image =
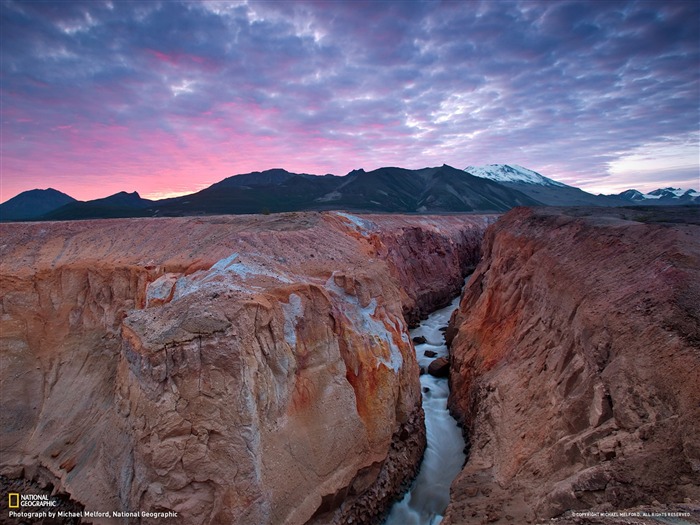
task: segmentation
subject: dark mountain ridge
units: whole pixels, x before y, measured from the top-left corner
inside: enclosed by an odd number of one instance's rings
[[[26,191],[8,200],[0,205],[0,221],[12,221],[29,220],[37,218],[63,206],[76,201],[73,197],[52,188],[45,189],[37,189]]]
[[[139,194],[121,192],[106,198],[83,202],[72,202],[31,219],[38,220],[60,220],[129,217],[267,213],[309,210],[339,210],[394,213],[487,212],[506,211],[515,206],[541,204],[518,191],[507,188],[493,181],[477,178],[457,168],[444,166],[412,170],[396,167],[380,168],[372,171],[354,170],[345,176],[297,174],[279,168],[229,177],[198,192],[185,196],[155,201],[140,198]]]
[[[447,165],[414,170],[397,167],[384,167],[369,171],[357,168],[344,176],[295,173],[279,168],[231,176],[193,194],[154,201],[142,198],[136,193],[121,192],[105,198],[82,202],[54,190],[33,190],[19,195],[0,206],[0,220],[61,220],[107,218],[271,213],[312,210],[343,210],[359,212],[405,213],[503,212],[517,206],[575,205],[618,206],[658,204],[699,204],[700,199],[692,189],[680,196],[679,190],[667,189],[645,195],[632,189],[619,195],[594,195],[547,178],[531,170],[513,165],[492,165],[461,170]],[[47,203],[37,203],[42,197],[46,196]],[[16,209],[26,210],[19,214]]]
[[[354,170],[345,176],[298,174],[278,169],[233,176],[196,193],[172,199],[162,205],[157,201],[151,209],[156,216],[173,216],[199,214],[236,214],[315,210],[321,211],[338,209],[356,211],[410,213],[491,211],[505,211],[517,205],[537,205],[541,203],[503,187],[496,183],[473,177],[461,170],[445,165],[441,167],[412,170],[396,167],[380,168],[372,171]]]
[[[53,210],[39,217],[40,220],[63,220],[101,218],[123,218],[145,216],[151,216],[150,212],[143,211],[156,203],[156,201],[141,198],[137,192],[128,193],[123,191],[104,198],[87,201],[74,201]]]

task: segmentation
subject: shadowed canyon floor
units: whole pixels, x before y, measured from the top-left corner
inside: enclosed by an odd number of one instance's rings
[[[171,510],[179,513],[179,522],[191,524],[375,522],[414,475],[426,442],[417,365],[407,326],[448,301],[460,289],[465,273],[478,262],[482,233],[494,216],[354,216],[341,213],[294,213],[266,216],[108,220],[65,223],[3,224],[0,275],[2,295],[2,357],[0,376],[3,402],[0,473],[7,484],[25,482],[65,495],[91,511]]]
[[[485,235],[483,259],[470,280],[447,333],[451,342],[450,409],[466,425],[471,446],[469,461],[451,487],[451,502],[443,523],[546,523],[574,524],[700,523],[700,218],[696,211],[516,209],[501,218]],[[678,512],[675,516],[641,517],[641,512]],[[617,518],[612,513],[626,511],[637,515]]]

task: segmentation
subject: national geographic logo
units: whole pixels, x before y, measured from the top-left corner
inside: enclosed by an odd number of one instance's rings
[[[70,518],[98,518],[119,519],[130,518],[156,520],[163,519],[167,520],[180,518],[178,512],[172,511],[150,511],[142,510],[128,511],[88,510],[60,510],[59,504],[61,499],[55,499],[43,494],[33,494],[7,493],[8,506],[7,517],[11,518],[18,518],[22,520],[43,520],[48,519],[52,520]],[[1,516],[0,523],[4,523]]]
[[[58,505],[58,502],[52,499],[47,495],[41,494],[30,494],[8,493],[8,508],[13,509],[28,507],[54,507]]]

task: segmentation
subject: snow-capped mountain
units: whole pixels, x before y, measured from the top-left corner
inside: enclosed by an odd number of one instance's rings
[[[631,189],[616,195],[593,195],[575,187],[564,184],[544,176],[532,170],[513,164],[492,164],[484,166],[468,166],[465,171],[477,177],[489,179],[510,188],[515,189],[546,205],[559,206],[615,206],[644,205],[669,205],[700,204],[700,192],[693,190],[685,190],[678,188],[661,188],[645,194],[637,190]]]
[[[654,190],[645,194],[637,190],[631,189],[618,194],[619,197],[635,204],[700,204],[700,192],[692,189],[686,190],[679,188],[668,187]]]
[[[644,200],[644,194],[639,191],[634,189],[630,189],[620,193],[618,196],[623,199],[633,201]]]
[[[517,165],[499,164],[491,164],[478,167],[474,166],[469,166],[464,170],[475,176],[490,179],[499,182],[512,182],[532,184],[554,187],[567,187],[567,185],[546,177],[532,170]]]
[[[499,164],[493,164],[479,167],[469,166],[464,170],[475,176],[488,179],[512,189],[517,190],[545,205],[560,206],[607,206],[624,205],[627,201],[615,198],[597,196],[586,192],[578,188],[564,184],[544,176],[532,170],[517,165]]]
[[[691,189],[689,190],[684,190],[680,188],[676,188],[668,187],[669,188],[657,189],[652,191],[644,195],[645,198],[667,198],[700,197],[700,192]]]

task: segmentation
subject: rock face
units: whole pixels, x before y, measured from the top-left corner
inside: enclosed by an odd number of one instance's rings
[[[484,243],[484,257],[470,281],[457,312],[453,316],[447,336],[451,343],[451,409],[466,426],[472,446],[467,464],[451,487],[451,501],[444,523],[539,523],[570,510],[620,511],[626,508],[680,509],[676,505],[699,509],[700,487],[700,220],[693,210],[675,211],[676,217],[625,210],[587,210],[517,209],[509,213],[487,231]],[[682,213],[691,213],[690,223],[680,224]],[[571,523],[587,523],[569,512]],[[604,523],[633,523],[606,518]],[[700,522],[700,513],[685,519]]]
[[[183,524],[273,523],[371,523],[413,478],[425,444],[418,368],[406,324],[440,303],[460,285],[465,268],[476,263],[482,232],[493,217],[469,216],[443,217],[355,216],[339,213],[307,213],[264,216],[118,220],[2,225],[0,288],[2,295],[0,480],[22,478],[65,495],[89,511],[177,511]]]
[[[480,257],[483,232],[488,225],[496,220],[495,215],[465,217],[473,227],[450,227],[445,221],[447,217],[420,216],[408,218],[392,217],[393,229],[382,229],[382,235],[370,241],[374,243],[377,257],[387,260],[392,277],[398,284],[402,299],[404,316],[412,327],[422,318],[427,318],[428,313],[448,305],[453,298],[458,295],[464,283],[464,276],[472,271]],[[458,222],[463,219],[453,218]]]

